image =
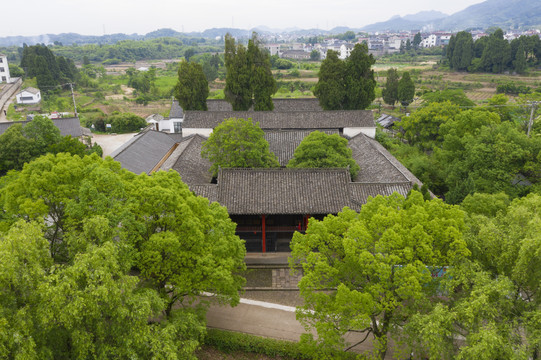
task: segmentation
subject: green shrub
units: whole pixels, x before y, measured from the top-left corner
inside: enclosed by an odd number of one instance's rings
[[[311,357],[301,351],[298,343],[261,337],[252,335],[215,329],[209,329],[205,338],[204,343],[221,351],[229,353],[239,351],[249,352],[266,355],[271,357],[275,357],[279,356],[291,359],[310,359]]]

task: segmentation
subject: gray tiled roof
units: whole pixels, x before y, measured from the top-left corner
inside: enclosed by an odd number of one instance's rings
[[[55,126],[60,130],[61,136],[65,136],[70,135],[73,137],[79,137],[83,135],[83,130],[77,117],[70,118],[52,119]],[[0,123],[0,135],[4,133],[11,125],[19,123],[24,126],[31,121],[18,121],[16,122],[4,122]]]
[[[190,185],[190,190],[192,190],[196,195],[201,196],[206,198],[211,202],[218,202],[218,186],[215,184],[205,184],[203,185]]]
[[[270,151],[276,155],[281,166],[286,166],[289,161],[293,156],[295,150],[304,138],[315,130],[265,130],[265,138],[269,143],[270,147]],[[321,131],[330,135],[338,133],[338,130],[321,130]]]
[[[168,170],[173,169],[179,172],[183,181],[188,185],[197,184],[207,184],[211,182],[212,176],[209,170],[210,170],[211,163],[207,160],[201,157],[201,153],[202,143],[207,139],[199,135],[194,135],[183,139],[183,141],[179,143],[177,147],[160,168],[160,170]]]
[[[250,118],[255,122],[259,122],[259,126],[263,129],[336,129],[350,127],[375,127],[373,116],[371,111],[367,110],[354,110],[350,111],[317,111],[255,112],[251,111],[245,112],[221,111],[186,111],[182,128],[214,128],[227,118],[242,118],[246,119]]]
[[[122,167],[137,174],[144,173],[150,173],[152,170],[176,144],[175,140],[166,133],[152,130],[147,130],[138,134],[131,139],[110,155],[113,159],[120,162]]]
[[[322,111],[322,109],[317,98],[298,98],[296,99],[273,99],[274,107],[274,111],[282,112],[285,111]],[[224,100],[220,99],[208,99],[207,102],[208,111],[232,111],[232,107],[231,104]]]
[[[173,100],[172,103],[170,111],[169,118],[183,118],[183,110],[181,106],[179,104],[177,100]]]
[[[412,182],[382,183],[351,183],[349,177],[348,169],[285,169],[221,169],[218,178],[218,184],[190,185],[190,189],[200,196],[206,197],[212,202],[216,201],[227,208],[229,214],[235,215],[276,214],[334,214],[339,212],[346,206],[358,211],[362,205],[367,203],[369,197],[375,197],[379,195],[388,196],[395,192],[405,196],[412,187]]]
[[[396,192],[404,196],[406,196],[409,191],[412,187],[412,182],[401,182],[399,183],[350,183],[349,186],[351,193],[352,198],[356,201],[361,204],[366,204],[368,197],[376,197],[377,195],[388,196]]]
[[[360,206],[351,200],[348,185],[351,181],[348,169],[221,169],[218,178],[218,202],[228,209],[229,214],[320,214],[339,213],[346,205],[357,210]]]
[[[33,94],[37,94],[41,91],[40,90],[32,87],[28,87],[22,90],[17,94],[19,94],[25,91]]]
[[[350,139],[348,145],[352,150],[353,157],[361,169],[356,177],[355,182],[373,182],[377,183],[388,182],[411,182],[416,183],[421,186],[421,182],[404,166],[380,144],[375,140],[361,133]]]
[[[390,127],[396,122],[402,121],[400,120],[402,119],[385,114],[382,114],[376,121],[378,124],[385,128],[389,128]]]

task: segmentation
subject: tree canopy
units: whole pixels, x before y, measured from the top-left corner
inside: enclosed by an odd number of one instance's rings
[[[305,303],[296,314],[304,324],[317,330],[317,340],[310,334],[304,335],[301,341],[318,344],[314,358],[333,358],[337,351],[357,345],[346,343],[344,334],[352,331],[361,333],[361,339],[368,335],[374,338],[372,358],[383,359],[387,351],[389,336],[399,335],[401,327],[405,326],[414,314],[428,312],[432,307],[432,299],[439,292],[439,277],[433,278],[433,274],[441,274],[445,266],[451,266],[459,263],[470,254],[462,235],[464,228],[464,213],[456,207],[448,205],[437,199],[425,201],[419,192],[414,191],[407,199],[396,193],[388,197],[378,196],[368,201],[358,213],[346,208],[336,216],[329,215],[321,221],[310,219],[306,234],[294,233],[290,265],[294,270],[300,265],[304,275],[298,284]]]
[[[62,153],[56,155],[48,154],[26,165],[22,171],[10,173],[2,179],[0,190],[0,205],[4,210],[0,216],[0,308],[0,350],[10,358],[40,359],[67,358],[192,358],[205,332],[204,319],[205,301],[191,307],[178,306],[184,302],[191,302],[203,292],[215,293],[218,301],[236,305],[239,299],[238,292],[245,281],[238,275],[244,268],[245,245],[235,234],[235,227],[224,208],[192,193],[175,172],[159,172],[149,176],[145,174],[138,176],[120,168],[120,164],[110,159],[102,160],[95,155],[82,157]]]
[[[413,81],[410,76],[409,72],[404,72],[401,78],[398,82],[397,100],[401,102],[403,105],[407,106],[413,101],[415,93],[415,86]]]
[[[225,38],[225,64],[227,72],[226,74],[225,99],[231,104],[234,111],[247,111],[253,105],[255,111],[268,111],[273,110],[274,106],[272,100],[272,96],[277,90],[276,81],[272,75],[269,54],[261,49],[261,45],[256,33],[254,33],[248,43],[248,49],[241,44],[235,44],[235,39],[228,33]]]
[[[371,68],[375,61],[374,57],[368,53],[368,49],[366,44],[356,44],[349,57],[344,60],[338,59],[338,53],[331,50],[328,51],[326,59],[322,61],[319,73],[319,78],[314,90],[314,94],[319,100],[321,107],[326,110],[351,110],[366,109],[372,102],[375,98],[375,91],[376,82],[374,78],[374,73]]]
[[[290,168],[339,168],[348,167],[350,172],[351,178],[355,179],[360,169],[359,165],[355,161],[352,157],[352,151],[348,146],[348,141],[344,138],[337,134],[330,135],[319,131],[314,131],[304,138],[295,151],[293,157],[286,166]]]
[[[382,91],[382,96],[385,103],[389,105],[394,105],[398,100],[398,89],[399,77],[398,72],[395,68],[391,68],[387,71],[387,75],[385,87]]]
[[[220,167],[227,168],[245,168],[247,167],[260,168],[280,167],[276,156],[269,149],[269,145],[267,141],[264,137],[264,132],[260,129],[258,123],[254,124],[251,119],[231,118],[224,121],[214,129],[208,139],[204,142],[201,155],[212,163],[210,170],[215,177]]]
[[[7,129],[0,137],[0,177],[10,170],[21,170],[24,164],[48,152],[56,153],[61,152],[67,152],[80,155],[87,154],[97,151],[101,151],[101,148],[96,147],[92,148],[84,145],[77,140],[61,136],[60,131],[49,118],[42,116],[35,116],[33,120],[23,126],[22,124],[14,124]]]
[[[185,110],[207,110],[207,102],[206,102],[209,92],[208,82],[204,72],[203,73],[203,68],[200,64],[184,61],[180,63],[178,71],[178,79],[174,91],[175,97],[178,101],[181,107]]]

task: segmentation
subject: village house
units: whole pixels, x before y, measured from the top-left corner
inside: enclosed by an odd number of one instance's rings
[[[28,87],[16,94],[16,100],[17,104],[38,104],[41,100],[41,95],[40,90],[32,87]]]
[[[57,127],[60,131],[61,136],[65,136],[69,135],[74,138],[82,138],[83,136],[87,136],[91,134],[90,131],[86,128],[81,127],[79,118],[75,117],[65,118],[52,119],[53,124]],[[24,126],[33,120],[25,120],[27,121],[7,122],[0,122],[0,136],[11,126],[15,124],[21,124]]]
[[[0,54],[0,83],[11,83],[11,79],[10,75],[8,62],[7,57],[6,55]]]
[[[375,125],[372,113],[366,110],[354,111],[322,111],[316,99],[285,99],[275,100],[275,110],[271,112],[234,112],[226,109],[231,106],[223,101],[209,101],[209,111],[201,112],[183,111],[182,135],[146,129],[110,155],[125,168],[137,174],[175,170],[194,193],[219,203],[227,208],[232,220],[237,223],[237,234],[246,241],[247,250],[251,252],[263,252],[289,251],[289,243],[295,231],[305,232],[309,217],[321,218],[329,214],[336,214],[346,206],[356,210],[366,203],[369,196],[390,195],[395,191],[405,196],[414,184],[422,185],[420,181],[375,140]],[[271,150],[277,157],[281,167],[276,169],[220,169],[217,177],[213,178],[210,172],[210,162],[201,156],[202,145],[216,126],[229,117],[250,118],[262,128]],[[355,179],[351,179],[348,169],[288,169],[284,167],[293,156],[294,150],[307,135],[316,130],[331,134],[339,134],[347,139],[354,158],[361,170]]]

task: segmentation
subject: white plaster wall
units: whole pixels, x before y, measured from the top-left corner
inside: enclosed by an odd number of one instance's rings
[[[208,128],[183,128],[182,131],[182,136],[185,137],[186,137],[190,135],[197,134],[207,137],[209,137],[213,130],[214,129]]]
[[[349,128],[344,128],[343,130],[343,134],[349,137],[353,137],[361,133],[362,133],[372,138],[375,138],[376,132],[376,128],[374,127],[365,127],[367,128],[359,127],[353,127]]]
[[[4,71],[0,71],[0,83],[2,83],[2,77],[6,76],[6,83],[10,83],[11,81],[9,70],[9,68],[7,58],[6,56],[0,56],[0,58],[2,61],[0,64],[0,68],[4,68]]]
[[[35,94],[28,92],[25,91],[16,95],[16,100],[18,104],[36,104],[40,102],[40,98],[39,94]],[[32,100],[22,100],[22,97],[32,97]]]

